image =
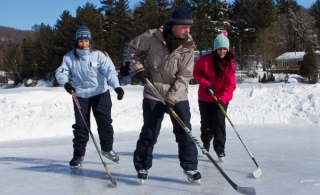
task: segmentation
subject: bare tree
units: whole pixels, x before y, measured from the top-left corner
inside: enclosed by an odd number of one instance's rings
[[[8,46],[8,50],[6,55],[4,59],[4,70],[8,72],[11,72],[15,74],[15,84],[19,83],[22,79],[21,73],[22,71],[22,52],[21,45],[18,43],[14,43],[16,44],[11,44]]]

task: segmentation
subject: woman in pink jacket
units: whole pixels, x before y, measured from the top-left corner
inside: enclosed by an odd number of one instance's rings
[[[214,42],[214,50],[209,54],[202,56],[196,63],[194,69],[194,79],[199,83],[198,96],[198,100],[201,119],[201,139],[203,143],[203,147],[208,151],[209,151],[211,141],[213,138],[213,148],[222,163],[225,156],[226,128],[225,127],[225,116],[219,106],[220,103],[226,111],[229,103],[233,96],[233,93],[236,88],[235,68],[234,64],[235,56],[229,49],[230,44],[227,35],[227,31],[223,31],[220,35],[217,36]],[[218,101],[214,99],[213,95],[217,97]]]

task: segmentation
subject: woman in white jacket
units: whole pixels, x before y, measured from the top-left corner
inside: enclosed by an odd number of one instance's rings
[[[112,124],[111,111],[112,104],[108,85],[113,87],[118,96],[117,97],[119,101],[123,98],[124,92],[120,86],[115,67],[113,63],[106,52],[99,50],[95,48],[91,38],[91,32],[86,26],[82,25],[76,32],[76,39],[73,45],[74,49],[67,53],[64,57],[61,65],[56,71],[56,78],[59,84],[63,86],[68,93],[72,94],[72,90],[75,93],[80,104],[82,113],[86,121],[86,124],[90,127],[90,111],[92,110],[97,124],[101,150],[101,154],[113,161],[118,162],[119,158],[113,150],[113,135],[114,133]],[[72,125],[74,137],[73,142],[73,157],[69,164],[72,168],[81,165],[85,155],[86,146],[89,139],[89,133],[74,101],[75,123],[76,124]],[[72,84],[68,82],[72,80]]]

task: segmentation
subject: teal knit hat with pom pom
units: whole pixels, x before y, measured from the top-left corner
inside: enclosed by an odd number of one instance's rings
[[[227,48],[225,49],[229,50],[230,43],[228,37],[227,39],[228,34],[227,31],[223,30],[222,29],[222,33],[219,34],[214,41],[214,51],[219,48]]]

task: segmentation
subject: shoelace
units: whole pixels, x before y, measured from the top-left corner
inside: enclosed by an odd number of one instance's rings
[[[148,174],[148,171],[144,169],[138,171],[140,172],[138,173],[143,174]]]
[[[224,153],[222,153],[218,155],[220,156],[218,157],[224,157],[225,156]]]
[[[188,170],[187,173],[193,175],[199,172],[196,170]]]

